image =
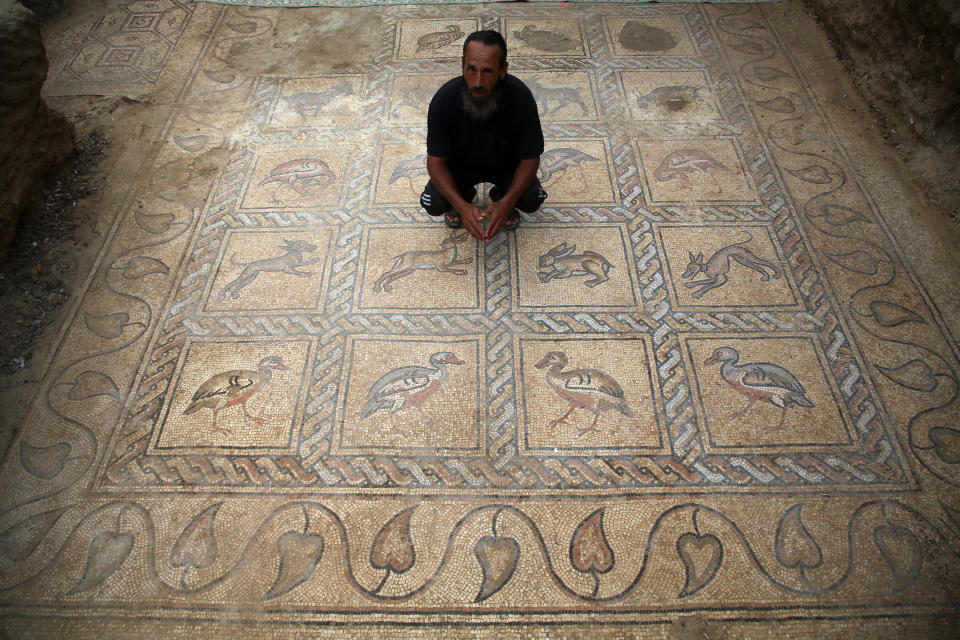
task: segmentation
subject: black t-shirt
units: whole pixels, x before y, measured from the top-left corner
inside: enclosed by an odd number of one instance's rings
[[[489,120],[479,123],[469,118],[463,107],[463,77],[457,77],[444,84],[432,98],[428,114],[427,154],[447,159],[447,166],[453,171],[474,173],[491,178],[513,172],[521,160],[539,157],[544,152],[544,142],[537,105],[530,90],[518,79],[508,74],[505,77],[505,88],[498,111]]]

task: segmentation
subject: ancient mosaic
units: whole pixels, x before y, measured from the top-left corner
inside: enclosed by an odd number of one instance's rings
[[[500,5],[439,19],[403,6],[388,8],[379,53],[371,64],[326,74],[245,76],[230,65],[231,46],[275,30],[279,10],[170,3],[164,11],[106,15],[59,73],[83,80],[157,81],[192,10],[210,34],[191,54],[167,123],[156,139],[153,188],[130,195],[49,368],[44,387],[2,468],[3,514],[0,523],[0,597],[10,610],[117,615],[144,608],[159,618],[229,615],[243,621],[652,622],[690,611],[754,619],[942,611],[955,599],[938,586],[957,559],[959,445],[956,348],[784,45],[758,5]],[[542,208],[484,245],[427,217],[417,203],[425,181],[425,112],[434,89],[457,73],[463,37],[483,27],[506,36],[511,72],[529,85],[539,105],[546,145],[539,176],[550,196]],[[230,150],[209,173],[208,198],[188,207],[176,195],[214,149]],[[131,44],[106,45],[105,28]]]

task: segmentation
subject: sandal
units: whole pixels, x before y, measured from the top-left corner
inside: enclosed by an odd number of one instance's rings
[[[520,214],[515,210],[511,212],[511,213],[503,227],[504,231],[513,231],[517,229],[520,223]]]
[[[463,225],[459,215],[455,213],[447,212],[444,215],[444,219],[446,226],[452,229],[457,229],[462,227]]]

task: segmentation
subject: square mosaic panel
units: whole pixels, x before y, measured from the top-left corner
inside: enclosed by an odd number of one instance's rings
[[[418,225],[385,225],[366,228],[364,242],[366,259],[362,267],[362,278],[355,292],[357,309],[364,311],[431,311],[442,312],[457,311],[477,313],[481,311],[484,289],[480,278],[481,254],[478,242],[463,229],[432,228],[424,230]]]
[[[390,125],[402,125],[423,126],[426,120],[429,104],[437,88],[445,81],[449,79],[446,75],[440,75],[432,73],[405,73],[391,76],[388,97],[389,110],[387,120]]]
[[[575,229],[568,226],[542,226],[537,229],[523,228],[518,230],[514,247],[515,265],[514,300],[517,309],[527,311],[550,308],[565,309],[618,309],[632,311],[638,304],[632,261],[629,256],[629,240],[624,225],[588,225]]]
[[[543,19],[527,20],[507,17],[504,21],[504,35],[510,55],[518,57],[535,56],[571,56],[584,57],[589,55],[589,47],[581,30],[579,21],[567,19]]]
[[[682,140],[636,141],[636,145],[651,203],[713,202],[719,203],[738,202],[753,202],[757,199],[749,179],[747,170],[736,141],[728,139],[686,139]]]
[[[701,308],[732,309],[753,308],[801,307],[801,297],[790,270],[784,268],[785,262],[769,224],[707,225],[682,225],[656,224],[656,233],[669,277],[671,301],[678,309]]]
[[[698,390],[709,451],[741,451],[771,450],[777,452],[805,450],[850,450],[855,440],[853,425],[840,399],[841,395],[827,371],[825,356],[808,337],[776,337],[764,335],[763,345],[774,345],[776,358],[769,351],[762,356],[777,362],[757,359],[758,336],[729,338],[687,337],[683,340]]]
[[[699,122],[705,120],[720,120],[721,116],[711,89],[711,84],[704,71],[623,71],[620,75],[630,114],[635,120],[669,120]]]
[[[284,79],[280,83],[280,88],[267,122],[268,127],[281,129],[308,126],[348,127],[355,123],[361,107],[364,77],[350,74],[332,74],[317,77]]]
[[[227,314],[234,311],[317,310],[324,299],[333,235],[332,227],[284,232],[275,230],[231,230],[227,235],[203,308],[203,312]],[[284,286],[290,276],[298,278],[302,286],[291,288]]]
[[[344,379],[341,403],[342,417],[333,447],[338,454],[367,453],[405,455],[416,453],[458,455],[483,455],[482,387],[478,384],[481,373],[481,339],[429,340],[394,339],[388,340],[355,336],[348,346],[352,364]],[[397,392],[409,399],[403,410],[397,411]]]
[[[580,204],[584,203],[613,204],[617,201],[612,180],[607,141],[602,139],[581,138],[576,140],[562,139],[545,139],[545,152],[541,157],[538,177],[541,183],[555,202],[561,203]]]
[[[694,56],[699,53],[690,31],[689,23],[683,15],[668,16],[646,17],[641,20],[627,16],[616,16],[604,17],[603,22],[607,38],[614,56],[646,57],[651,56]]]
[[[248,182],[239,208],[248,210],[282,207],[335,207],[340,205],[344,173],[349,165],[350,146],[325,146],[304,148],[288,147],[281,148],[265,147],[260,149],[252,168],[252,179]]]
[[[293,453],[302,412],[302,400],[296,380],[307,371],[311,348],[310,342],[302,340],[280,340],[267,343],[247,340],[189,341],[175,376],[169,403],[165,407],[165,419],[153,436],[149,453],[157,455],[209,454],[213,452],[250,454]],[[235,403],[219,403],[223,386],[242,389]],[[218,371],[209,376],[211,366]]]
[[[521,426],[520,450],[528,455],[575,454],[614,455],[625,452],[665,453],[665,438],[659,423],[651,372],[652,350],[648,339],[640,336],[605,339],[592,338],[547,339],[530,336],[517,337],[520,360],[524,413]],[[575,394],[586,394],[588,386],[596,380],[612,389],[610,401],[602,403],[570,403]],[[596,368],[596,363],[603,363],[605,370]],[[608,357],[611,352],[617,355],[615,360]]]
[[[581,121],[593,121],[599,119],[596,92],[591,74],[585,71],[556,71],[552,72],[519,72],[515,74],[529,87],[537,103],[541,121],[556,121],[560,122]]]
[[[398,36],[395,42],[394,57],[398,60],[441,59],[454,59],[458,60],[462,57],[463,41],[467,35],[480,29],[480,24],[477,18],[458,18],[454,19],[402,19],[397,23]]]

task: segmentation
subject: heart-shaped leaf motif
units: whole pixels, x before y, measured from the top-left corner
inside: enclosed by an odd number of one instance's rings
[[[951,523],[955,529],[960,530],[960,510],[957,509],[948,505],[941,500],[938,500],[946,515],[947,520]]]
[[[870,312],[878,324],[885,327],[890,327],[913,322],[926,324],[926,321],[920,316],[914,312],[898,304],[882,300],[874,300],[869,305]]]
[[[764,29],[764,27],[758,23],[754,21],[742,18],[732,18],[724,22],[725,25],[739,31],[758,30]]]
[[[277,547],[280,558],[280,565],[278,574],[273,584],[265,595],[265,599],[275,598],[292,590],[310,578],[321,560],[324,548],[324,539],[319,535],[302,533],[295,531],[288,531],[279,537],[277,541]]]
[[[841,254],[832,254],[826,253],[827,257],[845,269],[853,272],[870,275],[876,274],[878,270],[878,261],[871,255],[861,250],[857,250],[852,252]]]
[[[758,101],[757,105],[766,110],[781,113],[793,113],[796,109],[794,103],[787,98],[782,96],[768,100],[762,101]]]
[[[937,380],[931,367],[925,361],[915,359],[895,368],[886,368],[878,366],[878,370],[888,378],[901,385],[913,390],[929,392],[937,388]]]
[[[371,547],[370,562],[377,569],[388,569],[399,574],[408,570],[415,563],[415,553],[409,531],[410,520],[415,507],[411,507],[394,516],[377,534]]]
[[[129,323],[129,316],[125,311],[101,316],[94,315],[87,313],[84,314],[85,323],[87,327],[91,332],[100,337],[106,339],[115,339],[121,335],[125,324]]]
[[[778,560],[785,566],[789,568],[797,568],[812,569],[818,567],[822,562],[822,553],[818,545],[806,528],[801,519],[801,505],[797,504],[790,508],[781,520],[775,538],[775,549]]]
[[[211,140],[210,136],[204,134],[200,134],[192,136],[181,136],[175,134],[172,138],[174,143],[183,150],[190,152],[199,152],[211,144]]]
[[[937,456],[947,464],[955,464],[960,462],[960,431],[952,428],[944,427],[935,427],[929,430],[929,438],[934,444],[934,450]]]
[[[126,265],[122,271],[122,275],[128,279],[137,279],[148,275],[160,273],[165,275],[169,273],[169,269],[165,263],[159,260],[152,258],[143,256],[139,256],[130,260]]]
[[[216,558],[218,551],[213,528],[214,519],[223,502],[208,507],[191,521],[181,534],[172,549],[170,555],[170,564],[175,567],[194,568],[204,568],[212,564]]]
[[[761,81],[768,82],[786,77],[789,75],[775,68],[767,66],[758,66],[754,68],[754,76]]]
[[[789,144],[797,146],[810,141],[823,141],[822,137],[816,130],[799,125],[791,121],[775,123],[769,127],[770,136],[780,142],[785,142]]]
[[[893,525],[883,525],[874,529],[874,542],[893,573],[893,592],[898,593],[909,587],[917,578],[921,571],[923,562],[921,545],[915,534],[905,527]]]
[[[686,532],[677,539],[677,549],[686,571],[686,579],[684,587],[680,593],[680,597],[685,597],[697,592],[713,579],[722,564],[723,550],[720,540],[712,534],[701,535],[691,532]]]
[[[221,84],[228,84],[232,82],[236,79],[236,74],[230,72],[225,70],[215,71],[204,69],[203,72],[208,79]]]
[[[71,450],[71,446],[66,441],[45,447],[34,447],[21,440],[20,457],[21,463],[25,470],[36,477],[47,480],[54,478],[61,473]]]
[[[250,34],[255,32],[257,28],[257,23],[253,21],[245,21],[247,22],[231,23],[226,23],[226,26],[237,33]]]
[[[602,524],[603,508],[597,510],[581,522],[572,536],[570,548],[571,563],[576,570],[582,573],[590,573],[601,574],[609,572],[614,566],[614,554],[605,537]]]
[[[97,371],[88,370],[79,374],[75,379],[68,394],[68,398],[72,400],[83,400],[102,395],[110,396],[120,400],[120,395],[118,387],[111,378],[104,374]]]
[[[76,593],[88,590],[98,586],[120,568],[132,550],[134,542],[134,535],[127,533],[101,532],[94,537],[88,548],[86,565],[80,581],[68,593]]]
[[[728,45],[733,49],[749,55],[764,55],[764,46],[755,42],[747,42]]]
[[[792,170],[786,170],[792,175],[800,180],[810,183],[817,184],[829,184],[832,180],[832,175],[837,175],[830,172],[825,168],[819,165],[812,165],[804,168]]]
[[[519,545],[513,538],[492,536],[484,536],[475,544],[474,553],[482,569],[483,581],[474,602],[480,602],[492,596],[505,586],[512,576],[516,568],[520,550]]]
[[[170,226],[175,219],[174,214],[167,212],[156,214],[148,214],[138,211],[134,215],[135,221],[140,228],[149,233],[156,234],[162,234],[169,230]]]
[[[13,525],[0,534],[0,554],[12,562],[19,562],[28,558],[59,519],[70,507],[65,507],[37,514]]]
[[[828,223],[834,226],[844,226],[858,222],[872,222],[869,218],[860,212],[850,207],[834,204],[825,204],[820,207],[821,215]]]

